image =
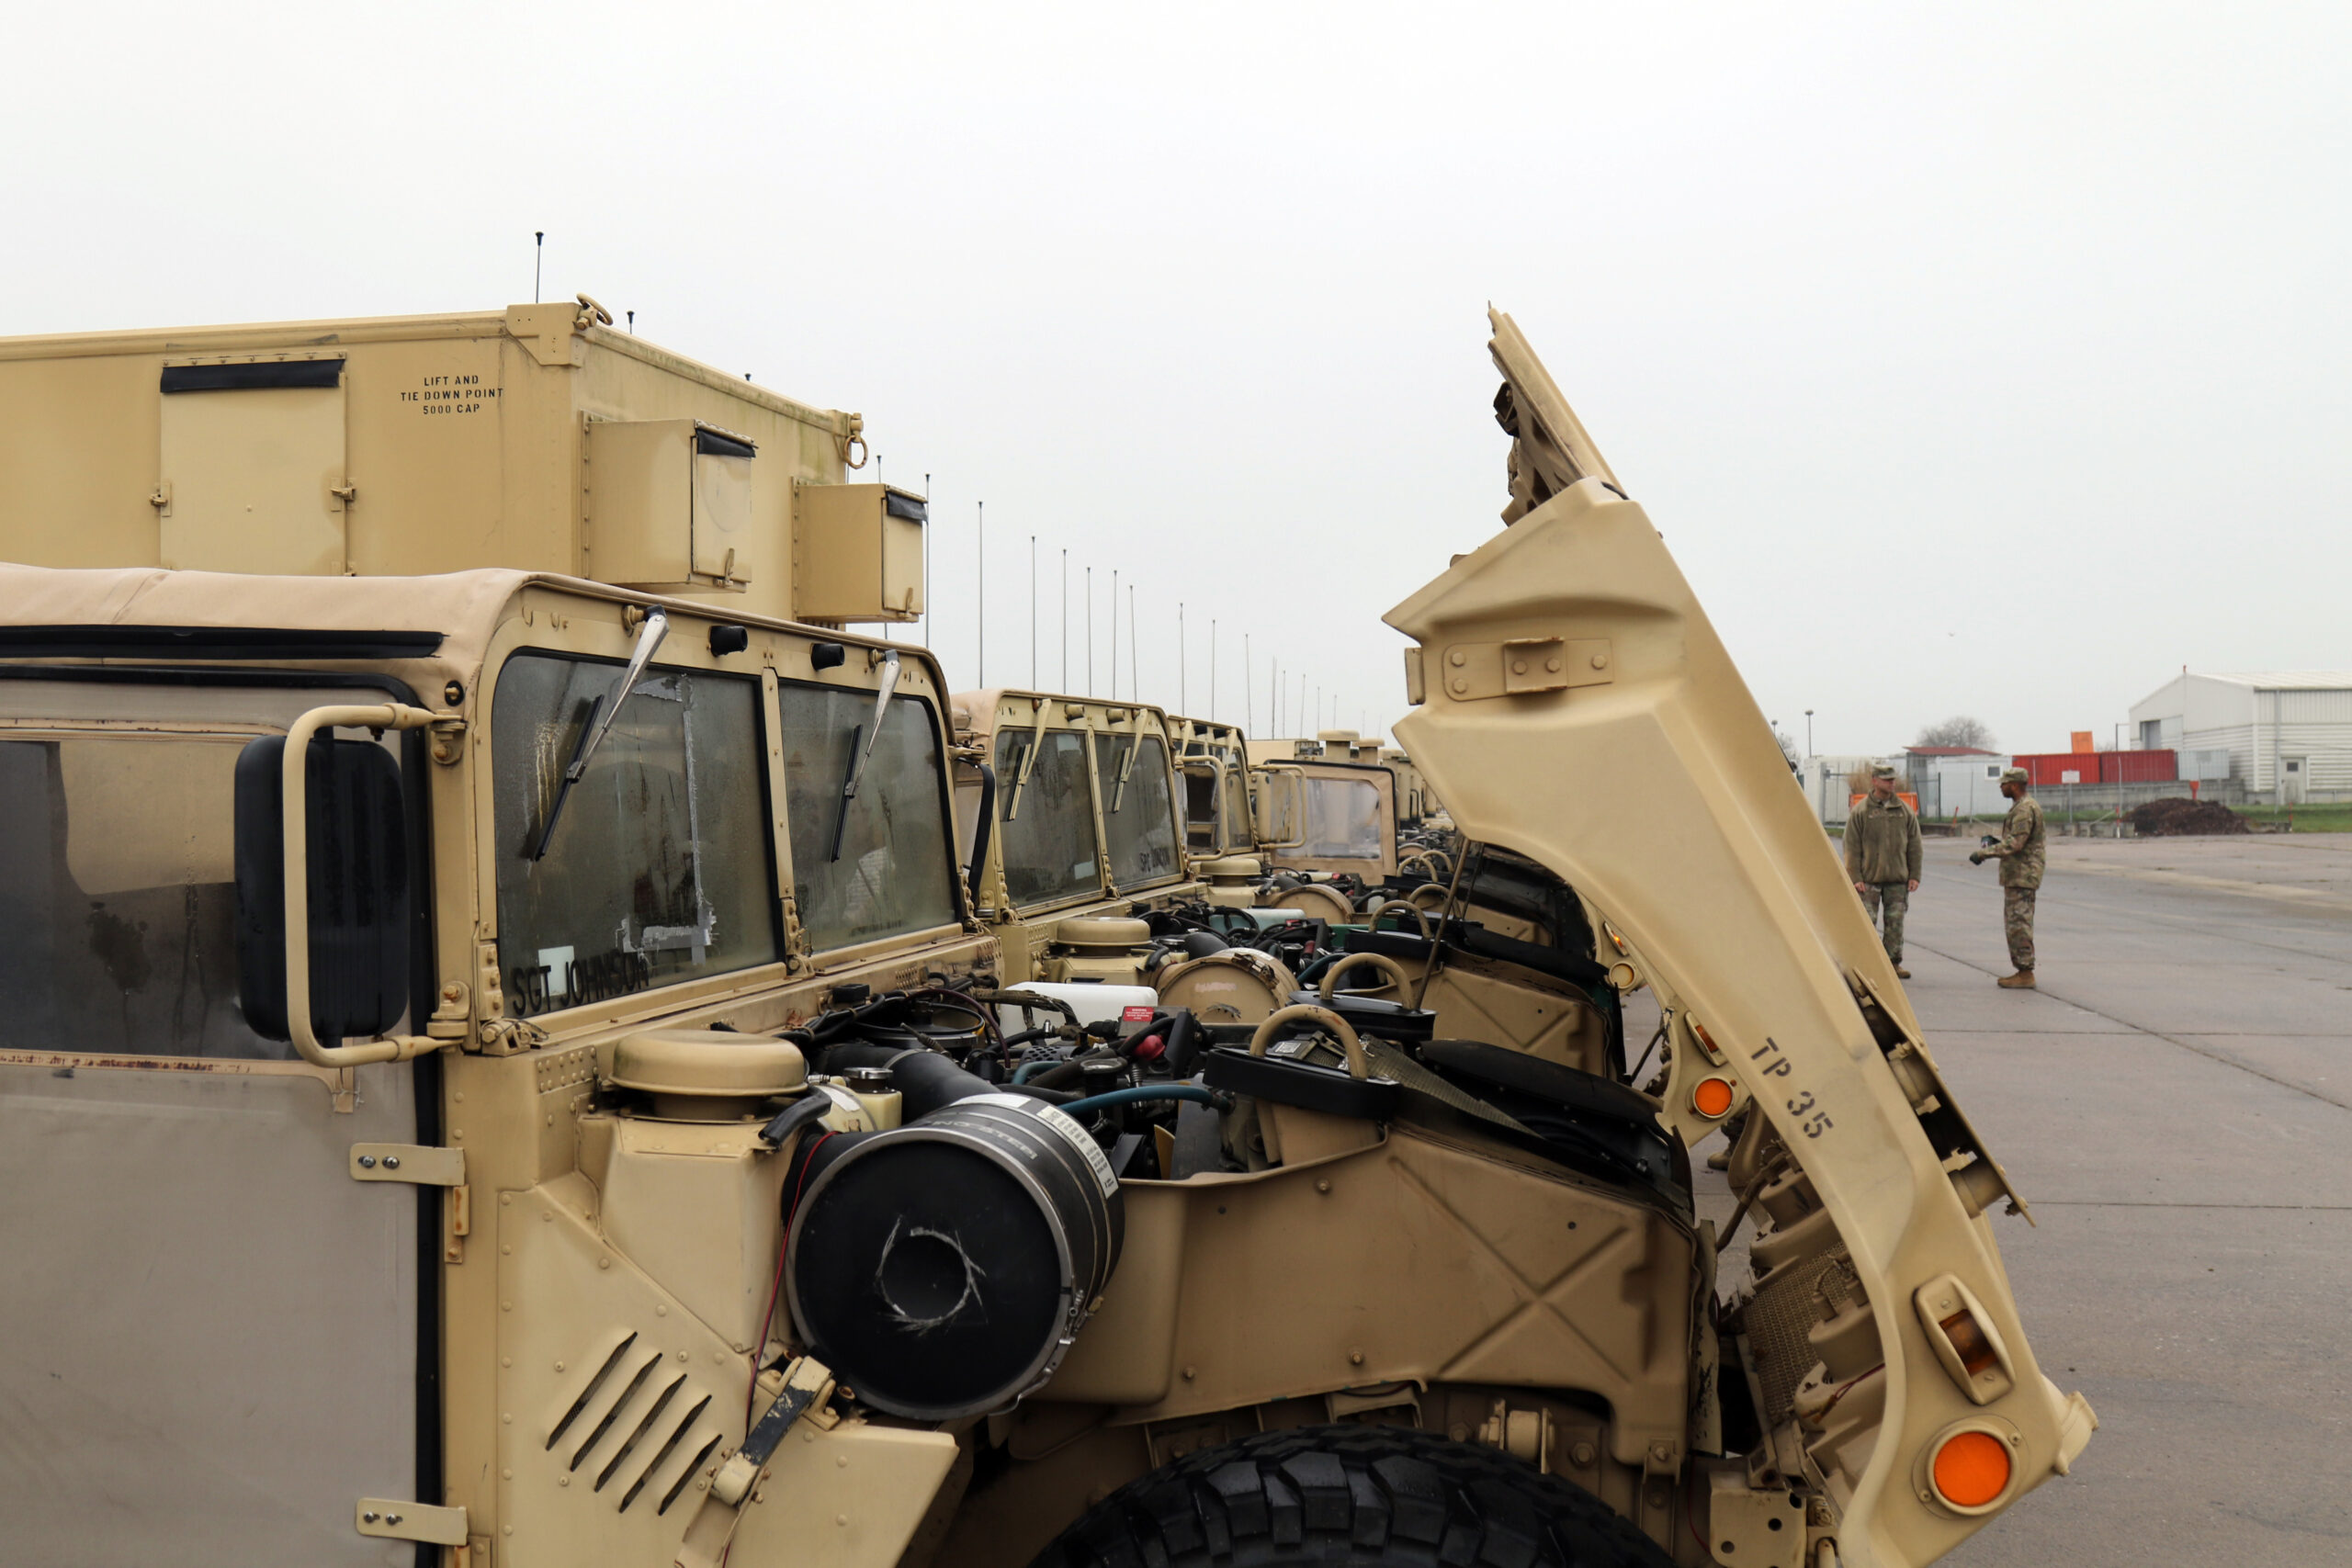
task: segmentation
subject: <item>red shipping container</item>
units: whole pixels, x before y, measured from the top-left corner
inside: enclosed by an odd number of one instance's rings
[[[2176,782],[2178,776],[2177,752],[2171,750],[2122,750],[2099,753],[2100,779],[2106,783],[2134,783]]]
[[[2060,787],[2067,782],[2064,775],[2069,773],[2076,773],[2075,784],[2095,784],[2099,782],[2099,755],[2064,752],[2014,755],[2010,766],[2025,769],[2030,786],[2035,789]]]

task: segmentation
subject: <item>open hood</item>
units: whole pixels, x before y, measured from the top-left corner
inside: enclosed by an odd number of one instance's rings
[[[1512,437],[1506,527],[1384,617],[1418,645],[1406,652],[1411,712],[1396,732],[1465,836],[1530,855],[1579,890],[1643,956],[1667,994],[1704,1021],[1712,1050],[1751,1095],[1793,1164],[1780,1179],[1773,1276],[1757,1282],[1749,1334],[1795,1339],[1798,1357],[1822,1348],[1831,1367],[1877,1361],[1832,1392],[1765,1381],[1766,1459],[1834,1505],[1838,1556],[1847,1566],[1931,1562],[2080,1452],[2096,1423],[2087,1404],[2042,1376],[2022,1329],[1985,1209],[2017,1198],[1941,1083],[1894,971],[1749,693],[1645,512],[1626,494],[1512,321],[1496,313],[1491,350],[1504,378],[1497,416]],[[1932,1457],[1957,1428],[1986,1431],[2007,1449],[2010,1478],[1983,1506],[1955,1507],[1933,1490]],[[1806,1261],[1819,1265],[1802,1289],[1775,1290]],[[1807,1204],[1827,1223],[1801,1224]]]

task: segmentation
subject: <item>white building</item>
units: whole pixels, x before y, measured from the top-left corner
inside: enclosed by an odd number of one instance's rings
[[[1999,777],[2010,762],[2007,755],[1976,747],[1906,747],[1905,770],[1909,786],[1917,795],[1922,817],[1969,817],[2004,813],[2010,804],[2000,793]]]
[[[2229,775],[2243,780],[2249,797],[2287,803],[2352,797],[2352,671],[2233,673],[2184,672],[2130,709],[2141,749],[2171,749],[2182,752],[2183,776],[2211,775],[2211,767],[2192,767],[2192,753],[2227,750]]]

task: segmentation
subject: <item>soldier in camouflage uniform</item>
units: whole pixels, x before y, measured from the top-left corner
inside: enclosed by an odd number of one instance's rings
[[[1873,769],[1871,791],[1854,808],[1846,824],[1844,840],[1847,874],[1875,923],[1883,918],[1883,942],[1899,977],[1909,978],[1909,971],[1903,966],[1904,929],[1909,894],[1917,890],[1922,866],[1922,836],[1916,815],[1895,792],[1896,771],[1889,765]]]
[[[1973,864],[1991,857],[2001,861],[1999,879],[2004,894],[2004,921],[2014,973],[1996,981],[2004,988],[2035,988],[2034,908],[2046,863],[2045,829],[2041,808],[2029,792],[2027,772],[2012,767],[2002,774],[2001,792],[2013,801],[2001,837],[1968,857]]]

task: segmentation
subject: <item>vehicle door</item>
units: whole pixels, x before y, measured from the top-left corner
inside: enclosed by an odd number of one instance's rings
[[[311,1066],[250,1024],[241,1005],[232,806],[239,752],[319,705],[413,700],[373,684],[259,684],[269,676],[16,670],[0,685],[0,1511],[8,1561],[49,1563],[408,1564],[427,1548],[360,1534],[354,1519],[361,1498],[440,1500],[431,1342],[442,1191],[397,1180],[356,1179],[355,1145],[437,1143],[435,1060],[334,1070]],[[423,748],[395,733],[382,742],[402,770],[412,823],[421,818]],[[409,860],[413,953],[424,947],[424,868]]]

